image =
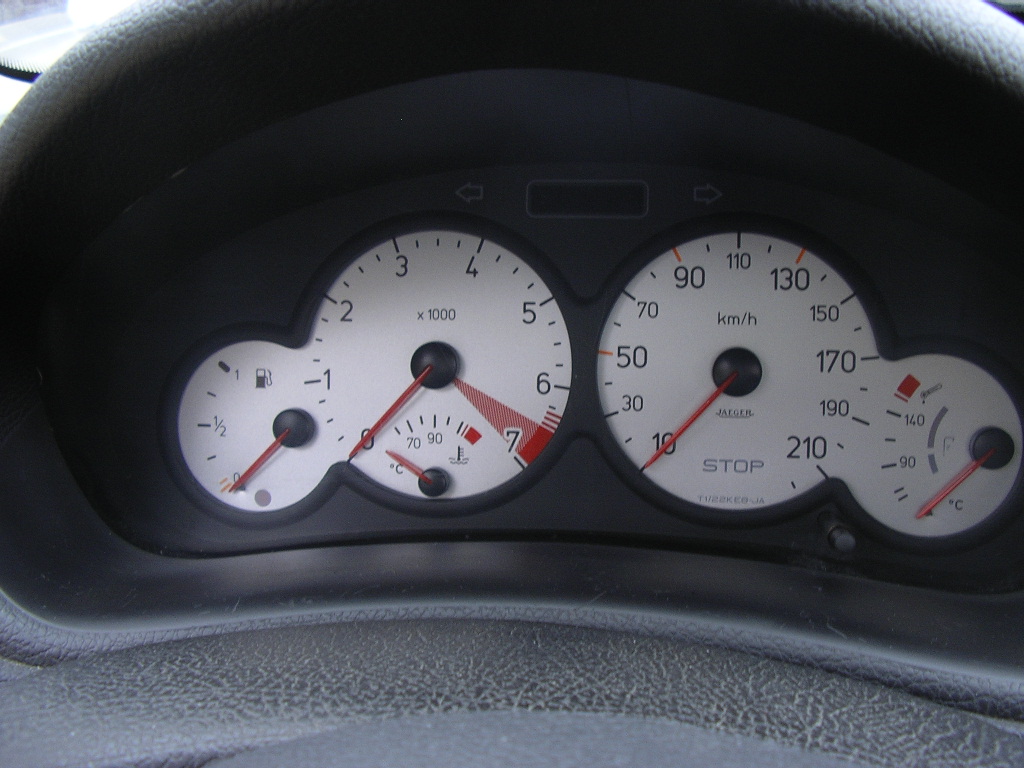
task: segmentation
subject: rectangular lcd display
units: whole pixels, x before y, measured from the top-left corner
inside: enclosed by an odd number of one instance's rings
[[[527,185],[527,213],[533,217],[562,218],[641,218],[647,215],[648,207],[648,187],[645,181],[635,180],[534,180]]]

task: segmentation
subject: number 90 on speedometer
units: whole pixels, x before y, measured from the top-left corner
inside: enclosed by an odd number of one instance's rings
[[[597,359],[598,390],[608,428],[634,479],[716,523],[754,521],[789,511],[795,499],[818,488],[843,466],[844,454],[870,439],[868,397],[879,355],[869,319],[853,287],[829,263],[801,244],[767,234],[741,231],[718,232],[675,244],[644,264],[616,296],[602,330]]]

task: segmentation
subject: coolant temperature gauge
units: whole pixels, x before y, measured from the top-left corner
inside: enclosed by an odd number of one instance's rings
[[[413,413],[398,420],[378,437],[373,452],[381,457],[374,466],[368,466],[365,471],[403,493],[426,498],[452,498],[480,492],[488,489],[487,467],[507,453],[504,441],[483,429],[478,429],[470,420],[442,413]]]
[[[855,465],[870,470],[844,477],[855,498],[869,514],[891,529],[917,537],[937,537],[959,534],[983,522],[998,511],[1016,489],[1021,466],[1022,423],[1010,397],[1000,384],[981,368],[958,357],[928,354],[891,362],[872,389],[874,408],[870,420],[876,429],[874,441],[865,445],[869,451]]]

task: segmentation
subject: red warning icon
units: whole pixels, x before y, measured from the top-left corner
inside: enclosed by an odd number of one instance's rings
[[[908,375],[902,381],[894,394],[898,398],[904,402],[908,402],[910,398],[917,390],[922,383],[912,375]]]

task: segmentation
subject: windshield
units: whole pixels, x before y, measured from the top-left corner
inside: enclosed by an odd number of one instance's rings
[[[17,72],[42,72],[91,29],[130,5],[134,0],[0,0],[0,63]],[[31,83],[7,77],[0,77],[0,121],[8,113],[29,88]]]

